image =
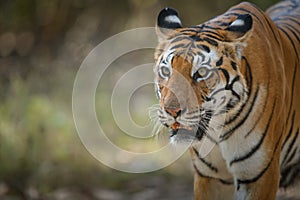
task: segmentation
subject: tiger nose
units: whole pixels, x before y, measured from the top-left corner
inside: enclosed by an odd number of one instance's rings
[[[165,111],[170,115],[175,118],[179,116],[181,113],[181,108],[165,108]]]

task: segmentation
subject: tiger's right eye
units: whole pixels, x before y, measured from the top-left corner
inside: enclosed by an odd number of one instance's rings
[[[161,66],[159,72],[160,72],[160,76],[165,79],[169,78],[171,74],[171,72],[170,68],[169,68],[165,66]]]

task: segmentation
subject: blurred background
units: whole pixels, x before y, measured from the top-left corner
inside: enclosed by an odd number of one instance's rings
[[[192,0],[186,1],[174,0],[20,0],[0,0],[0,7],[0,187],[0,199],[100,199],[108,200],[129,199],[192,199],[193,183],[193,173],[188,153],[170,166],[162,170],[144,174],[129,174],[110,169],[102,164],[91,156],[80,141],[75,128],[72,115],[72,89],[76,74],[83,60],[94,47],[107,38],[122,31],[139,27],[145,27],[154,26],[158,12],[164,7],[169,6],[177,9],[185,26],[199,24],[214,16],[222,13],[232,6],[241,1],[235,0]],[[121,132],[114,123],[110,112],[100,112],[109,106],[110,96],[110,89],[121,75],[129,69],[134,59],[134,64],[142,64],[146,62],[153,62],[153,49],[137,53],[133,52],[115,62],[115,67],[108,71],[106,77],[100,84],[96,99],[97,115],[107,129],[117,132]],[[148,116],[145,110],[140,110],[138,104],[146,104],[150,106],[157,103],[152,87],[148,86],[139,90],[136,95],[142,96],[141,100],[131,102],[132,115],[137,119],[137,123],[148,123]],[[277,2],[277,0],[251,0],[263,9]],[[118,137],[118,142],[126,146],[126,138]],[[123,64],[130,61],[130,65]]]

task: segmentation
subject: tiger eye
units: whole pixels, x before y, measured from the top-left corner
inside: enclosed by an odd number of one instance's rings
[[[204,67],[200,68],[198,71],[198,73],[200,76],[201,77],[205,78],[203,77],[207,76],[208,72],[208,69]]]
[[[163,78],[168,78],[170,76],[170,72],[171,73],[169,68],[164,66],[162,67],[161,68],[161,74]]]

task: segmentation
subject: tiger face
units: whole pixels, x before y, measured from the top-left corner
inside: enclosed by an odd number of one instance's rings
[[[244,76],[246,71],[241,68],[242,56],[242,51],[251,32],[252,20],[251,15],[241,15],[234,18],[228,18],[227,27],[226,22],[222,21],[222,25],[226,26],[217,31],[209,23],[197,26],[186,28],[182,28],[181,22],[176,11],[167,7],[158,15],[157,32],[160,41],[155,54],[156,63],[154,68],[156,88],[156,92],[159,99],[160,108],[158,112],[160,122],[164,125],[171,128],[171,139],[174,141],[188,141],[201,140],[203,135],[210,135],[210,132],[218,129],[222,129],[222,121],[226,120],[226,114],[233,112],[237,112],[240,106],[246,101],[248,92],[247,83]],[[215,136],[211,136],[214,141],[219,139]]]

